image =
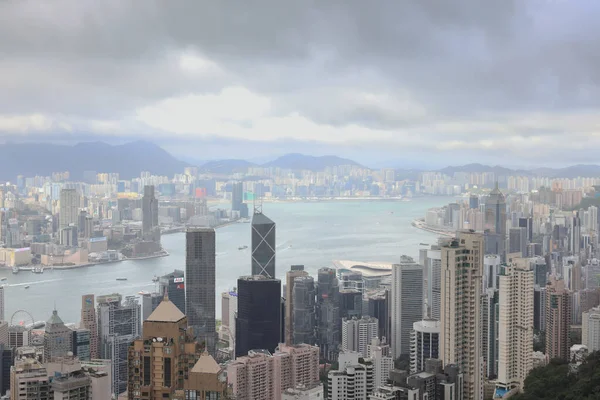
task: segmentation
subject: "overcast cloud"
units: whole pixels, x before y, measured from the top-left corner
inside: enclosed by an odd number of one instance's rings
[[[471,162],[501,163],[507,165],[559,165],[596,162],[600,143],[600,2],[592,0],[465,0],[363,1],[359,0],[295,1],[265,0],[243,1],[221,0],[159,1],[88,0],[0,1],[0,140],[68,141],[149,139],[185,159],[258,158],[292,151],[349,156],[371,165],[435,166]]]

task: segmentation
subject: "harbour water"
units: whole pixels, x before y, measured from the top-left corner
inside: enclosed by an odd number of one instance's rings
[[[396,262],[403,253],[417,258],[420,243],[434,243],[437,235],[413,227],[411,223],[415,218],[422,217],[427,209],[448,203],[452,199],[443,197],[416,198],[411,201],[380,201],[358,200],[313,202],[269,203],[264,205],[263,212],[277,223],[277,248],[276,269],[278,278],[284,278],[291,264],[304,264],[307,271],[313,275],[321,267],[332,265],[332,260],[339,259],[369,261]],[[65,322],[80,322],[81,295],[89,293],[97,295],[119,293],[123,295],[136,295],[140,291],[154,291],[155,285],[151,279],[176,269],[185,269],[185,233],[176,233],[163,236],[162,243],[171,256],[144,260],[130,260],[118,263],[68,270],[46,270],[41,274],[23,271],[13,275],[10,269],[1,269],[0,274],[5,278],[5,318],[13,323],[28,322],[31,317],[36,321],[49,319],[54,307]],[[239,250],[241,246],[250,246],[250,223],[237,223],[217,229],[217,318],[220,318],[220,293],[234,287],[238,276],[250,274],[250,248]],[[127,281],[116,281],[122,277]]]

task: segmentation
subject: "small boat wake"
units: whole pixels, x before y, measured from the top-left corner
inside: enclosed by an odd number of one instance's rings
[[[6,285],[4,286],[12,287],[16,287],[27,286],[45,283],[53,282],[57,281],[61,281],[63,279],[50,279],[48,280],[34,281],[30,282],[26,282],[11,284]]]

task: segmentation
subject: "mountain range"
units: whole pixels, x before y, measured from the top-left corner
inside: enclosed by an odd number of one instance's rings
[[[19,175],[30,177],[38,175],[47,176],[53,172],[70,171],[71,180],[82,180],[85,171],[118,173],[122,179],[129,179],[140,176],[141,171],[147,171],[153,174],[171,176],[177,173],[182,173],[185,167],[192,164],[180,160],[155,144],[143,140],[120,145],[112,145],[101,142],[83,142],[72,146],[46,143],[10,143],[0,144],[0,181],[12,181]],[[362,166],[353,160],[332,156],[314,156],[292,153],[262,164],[238,159],[215,160],[202,163],[199,167],[201,172],[219,175],[227,175],[238,172],[246,172],[249,167],[277,167],[283,169],[321,171],[328,167],[344,165]],[[600,177],[600,166],[583,164],[560,168],[511,169],[500,166],[492,166],[480,164],[467,164],[460,166],[450,166],[437,171],[450,176],[458,172],[492,172],[499,176],[515,175],[530,176],[542,176],[555,178]],[[397,169],[397,177],[401,179],[415,179],[422,170],[414,169],[409,170]]]

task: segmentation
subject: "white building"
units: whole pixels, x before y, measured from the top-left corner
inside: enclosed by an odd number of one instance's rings
[[[359,362],[360,354],[356,352],[341,352],[338,359],[339,365],[338,371],[330,371],[328,375],[329,400],[367,399],[367,396],[373,392],[373,366],[369,364],[362,364]]]
[[[484,289],[491,288],[498,289],[497,283],[497,279],[499,272],[501,261],[500,255],[490,254],[484,256],[484,278],[483,276],[484,284]]]
[[[437,359],[439,356],[440,321],[429,319],[414,323],[411,338],[410,369],[411,375],[425,370],[425,361],[428,359]]]
[[[508,390],[516,388],[523,389],[525,379],[532,368],[533,338],[533,300],[534,272],[513,264],[506,266],[502,266],[499,278],[499,320],[498,341],[499,345],[498,358],[498,387]]]
[[[587,347],[590,353],[600,350],[600,307],[590,309],[582,314],[582,344]]]
[[[389,345],[383,344],[376,337],[368,347],[368,358],[372,361],[374,377],[374,387],[377,388],[385,385],[389,378],[390,372],[394,367],[394,361],[390,354],[390,350]]]
[[[406,256],[402,256],[399,264],[392,265],[392,286],[390,302],[391,304],[391,342],[393,357],[398,358],[403,354],[407,355],[410,354],[410,346],[411,334],[414,323],[421,320],[423,315],[423,267],[415,262],[411,257]]]
[[[293,389],[287,389],[282,393],[281,400],[324,400],[324,393],[322,384],[317,384],[311,387],[300,387]]]
[[[354,317],[351,319],[344,318],[342,322],[342,351],[355,351],[361,353],[363,357],[367,357],[367,348],[374,338],[378,338],[379,334],[378,329],[378,321],[376,318],[368,317],[364,317],[360,319]]]

